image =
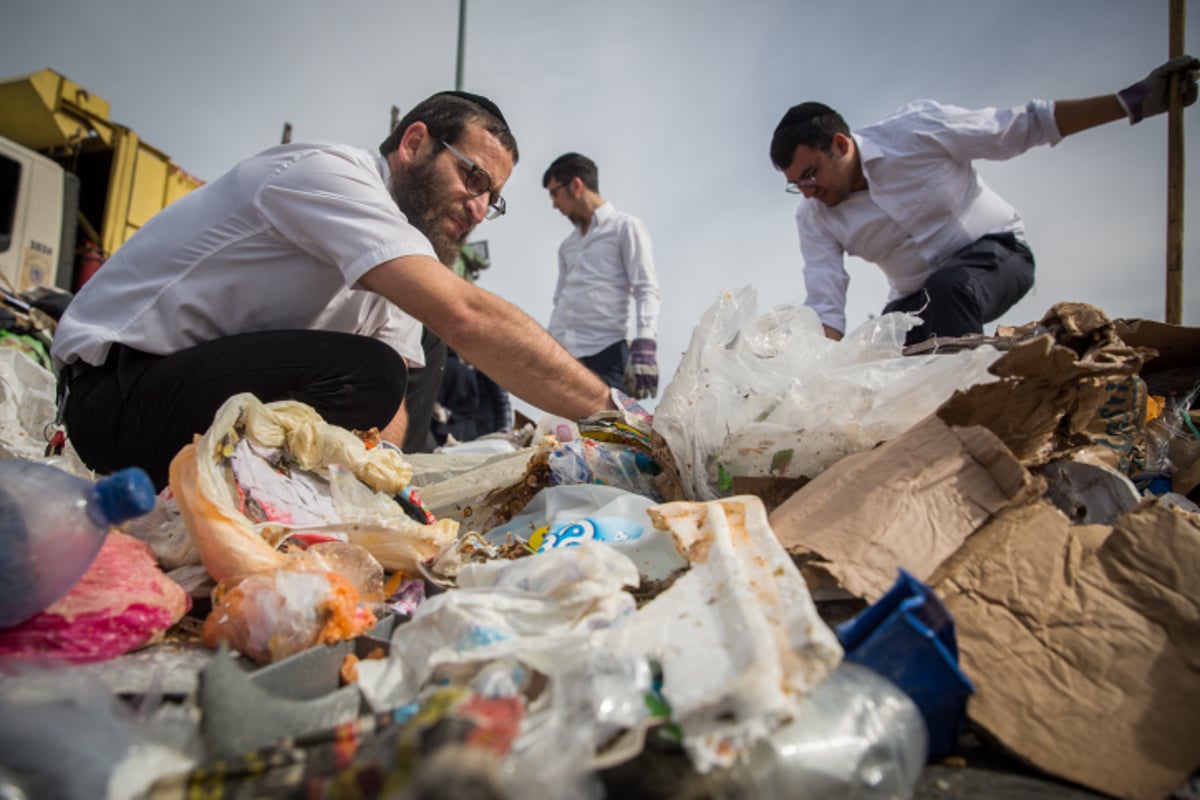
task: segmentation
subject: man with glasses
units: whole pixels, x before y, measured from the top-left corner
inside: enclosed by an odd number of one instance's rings
[[[979,333],[1022,298],[1034,283],[1034,262],[1018,212],[982,182],[971,162],[975,159],[1005,160],[1041,144],[1055,145],[1065,136],[1125,117],[1133,123],[1166,110],[1172,77],[1178,76],[1179,92],[1186,106],[1196,101],[1198,60],[1187,55],[1166,62],[1142,80],[1117,93],[1083,99],[1050,102],[1035,100],[1016,108],[969,110],[924,100],[911,103],[880,122],[852,133],[843,118],[828,106],[810,101],[790,108],[774,131],[769,158],[788,180],[787,191],[804,195],[796,215],[807,291],[806,304],[816,311],[829,338],[840,339],[846,329],[845,303],[849,277],[843,266],[847,253],[880,265],[890,284],[890,296],[883,312],[903,311],[918,314],[924,323],[907,334],[909,345],[933,337]]]
[[[450,268],[476,224],[505,213],[502,189],[518,159],[517,144],[499,109],[487,98],[463,92],[441,92],[414,106],[380,147],[380,155],[342,145],[290,144],[268,149],[239,163],[231,171],[166,207],[131,238],[76,295],[60,320],[52,347],[67,434],[85,463],[100,474],[135,465],[146,469],[160,487],[166,484],[169,461],[197,433],[207,430],[218,407],[234,393],[251,392],[264,402],[287,399],[308,403],[329,422],[349,429],[381,428],[385,440],[402,443],[407,420],[403,407],[410,364],[421,365],[423,324],[489,376],[536,407],[564,417],[581,418],[614,406],[607,386],[560,347],[536,322],[506,301],[461,279]]]
[[[643,224],[633,216],[617,210],[598,193],[598,169],[592,160],[577,153],[566,153],[555,160],[544,173],[543,186],[548,189],[552,205],[573,224],[574,229],[561,244],[558,253],[558,276],[549,331],[567,350],[614,388],[623,389],[638,400],[657,395],[656,333],[660,304],[660,294],[649,237]],[[631,300],[634,306],[634,339],[626,342]]]

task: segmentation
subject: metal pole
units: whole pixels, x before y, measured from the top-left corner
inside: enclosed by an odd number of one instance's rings
[[[1168,116],[1168,169],[1166,289],[1165,321],[1171,324],[1182,324],[1184,169],[1183,105],[1179,90],[1179,75],[1171,77]],[[1174,58],[1184,54],[1184,36],[1186,0],[1171,0],[1169,26],[1169,57]]]
[[[455,89],[461,91],[463,86],[464,58],[466,11],[466,0],[460,0],[459,5],[458,39],[457,48],[457,61],[455,85]]]

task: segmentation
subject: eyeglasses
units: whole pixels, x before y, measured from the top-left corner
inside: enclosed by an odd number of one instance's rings
[[[796,194],[802,194],[805,189],[811,189],[816,187],[816,175],[818,168],[818,164],[814,164],[803,171],[798,178],[794,181],[787,183],[785,187],[785,192]]]
[[[548,191],[552,198],[558,190],[566,188],[570,185],[568,184],[560,184],[552,187],[548,187]]]
[[[474,198],[487,192],[490,196],[489,208],[484,218],[491,220],[498,218],[506,212],[506,201],[497,193],[492,192],[492,184],[491,177],[486,170],[475,163],[468,157],[443,140],[441,144],[455,156],[467,170],[463,183]]]

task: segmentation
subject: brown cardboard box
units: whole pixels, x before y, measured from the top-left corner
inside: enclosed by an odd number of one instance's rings
[[[1082,304],[1062,303],[1053,306],[1039,323],[1014,330],[1015,335],[1032,336],[1016,343],[990,370],[1001,378],[999,382],[977,385],[955,395],[940,408],[937,414],[951,426],[983,425],[997,435],[1025,466],[1034,466],[1083,449],[1089,449],[1096,460],[1124,472],[1144,459],[1146,391],[1137,374],[1146,359],[1154,356],[1154,350],[1128,345],[1118,336],[1115,325],[1096,308]]]
[[[1021,502],[1041,493],[1042,483],[1028,473],[995,436],[982,427],[954,429],[932,416],[911,430],[871,451],[843,458],[778,507],[769,517],[770,525],[788,552],[799,562],[810,586],[825,585],[828,577],[854,596],[875,601],[895,582],[898,566],[924,581],[973,532],[1013,502]]]
[[[955,618],[961,665],[978,689],[968,706],[970,718],[1020,757],[1050,773],[1119,797],[1160,800],[1180,785],[1200,763],[1200,521],[1149,500],[1112,526],[1074,526],[1050,504],[1039,501],[1006,511],[973,536],[935,574],[930,583]]]

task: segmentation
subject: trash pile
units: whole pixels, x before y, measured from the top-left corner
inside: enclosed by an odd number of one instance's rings
[[[548,419],[511,437],[513,445],[406,455],[371,433],[341,430],[299,403],[233,396],[171,465],[169,489],[108,537],[83,577],[22,621],[0,629],[0,788],[32,797],[181,797],[203,792],[239,797],[596,797],[628,793],[632,781],[659,783],[646,796],[911,798],[928,763],[955,759],[965,731],[1047,774],[1123,798],[1181,797],[1200,762],[1200,587],[1200,411],[1200,329],[1110,319],[1090,305],[1057,304],[1036,324],[904,349],[914,316],[887,314],[833,343],[808,308],[784,305],[758,315],[753,289],[725,292],[704,316],[653,417],[618,392],[618,409],[576,423]],[[70,449],[46,456],[43,429],[54,419],[54,378],[24,352],[0,346],[0,459],[95,482]],[[59,528],[30,521],[20,535],[60,536]],[[24,520],[6,482],[0,505]],[[6,541],[0,569],[23,566]],[[83,622],[104,646],[84,647]]]

